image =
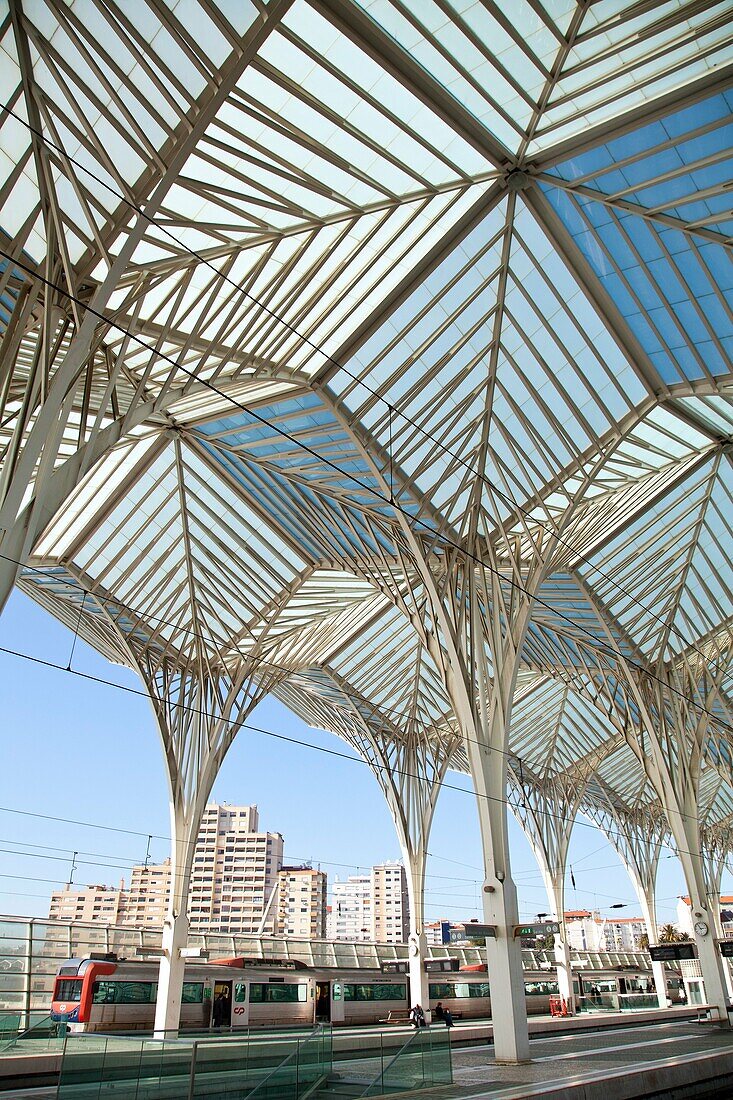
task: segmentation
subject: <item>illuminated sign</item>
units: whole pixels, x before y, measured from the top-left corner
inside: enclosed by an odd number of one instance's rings
[[[690,960],[696,958],[695,947],[693,943],[676,943],[650,946],[649,951],[652,961],[669,961]]]
[[[557,922],[542,922],[526,925],[514,926],[513,931],[514,938],[535,937],[559,934],[561,925]]]

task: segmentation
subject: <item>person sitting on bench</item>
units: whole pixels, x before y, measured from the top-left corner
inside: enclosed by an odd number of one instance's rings
[[[444,1020],[446,1027],[453,1027],[453,1018],[451,1012],[448,1010],[443,1008],[442,1002],[438,1002],[435,1008],[434,1013],[437,1020]]]

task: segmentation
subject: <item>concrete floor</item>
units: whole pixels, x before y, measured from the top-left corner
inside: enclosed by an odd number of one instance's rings
[[[459,1100],[519,1100],[524,1097],[565,1098],[616,1100],[677,1093],[680,1097],[704,1096],[733,1097],[733,1031],[710,1023],[698,1024],[693,1021],[681,1019],[631,1027],[623,1025],[591,1033],[575,1033],[530,1039],[531,1063],[519,1066],[496,1065],[492,1047],[485,1043],[455,1048],[453,1056],[453,1086],[433,1091],[431,1096]]]
[[[488,1023],[459,1024],[450,1032],[454,1084],[419,1094],[429,1100],[520,1100],[531,1097],[546,1100],[631,1100],[651,1096],[681,1100],[704,1097],[733,1100],[733,1030],[708,1022],[698,1024],[692,1016],[659,1012],[658,1018],[621,1017],[583,1018],[583,1024],[593,1030],[577,1030],[581,1021],[532,1021],[539,1030],[552,1033],[530,1037],[531,1063],[516,1066],[496,1064]],[[336,1032],[338,1044],[353,1047],[348,1077],[373,1079],[372,1057],[358,1047],[370,1040],[373,1049],[375,1028]],[[45,1100],[56,1095],[53,1087],[24,1089],[16,1079],[15,1088],[3,1095],[25,1100]],[[36,1071],[53,1056],[39,1052],[30,1057]],[[398,1036],[392,1031],[389,1036],[401,1046]]]

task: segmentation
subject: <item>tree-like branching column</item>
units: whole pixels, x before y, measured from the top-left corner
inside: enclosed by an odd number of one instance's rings
[[[182,669],[164,661],[160,663],[147,659],[140,662],[140,672],[149,690],[165,753],[170,793],[171,839],[171,892],[168,912],[165,919],[155,1024],[156,1034],[176,1030],[179,1022],[184,964],[179,950],[186,945],[188,930],[187,904],[193,856],[204,808],[225,755],[241,723],[257,703],[269,693],[277,678],[267,676],[260,665],[256,682],[251,676],[251,670],[244,662],[235,673],[224,673],[198,666]]]
[[[427,954],[424,905],[425,874],[429,837],[438,796],[446,773],[461,745],[461,739],[453,723],[446,718],[436,723],[431,715],[422,675],[423,665],[433,663],[416,638],[407,708],[398,712],[384,711],[364,698],[353,685],[332,669],[317,670],[321,678],[331,685],[328,702],[314,690],[313,669],[303,678],[295,677],[293,683],[297,690],[291,692],[287,683],[280,686],[276,692],[309,723],[333,732],[352,746],[368,764],[382,791],[392,816],[405,863],[410,913],[408,943],[411,1003],[419,1002],[427,1012],[429,1000],[428,977],[423,964]]]
[[[733,844],[733,822],[725,821],[703,826],[701,830],[701,841],[703,864],[703,872],[706,882],[708,910],[712,917],[716,938],[722,940],[726,938],[721,912],[721,889],[723,873],[728,866]],[[733,1003],[733,976],[731,972],[731,959],[722,960],[723,973],[729,998]]]
[[[146,404],[154,385],[148,369],[137,379],[126,369],[124,353],[113,355],[106,343],[110,333],[120,336],[120,327],[110,323],[110,304],[117,293],[116,316],[135,313],[142,287],[128,283],[121,303],[118,295],[140,247],[202,136],[230,95],[259,48],[293,1],[278,0],[254,19],[218,69],[209,73],[198,96],[189,104],[164,149],[156,150],[136,181],[117,197],[118,209],[100,226],[99,191],[90,186],[90,175],[63,153],[61,133],[79,125],[77,97],[72,80],[66,86],[52,57],[43,57],[43,39],[25,17],[21,0],[11,4],[13,39],[19,74],[17,96],[25,106],[32,137],[32,169],[44,229],[46,256],[35,263],[30,258],[38,249],[35,209],[15,235],[0,280],[0,292],[15,301],[11,324],[3,331],[0,347],[0,608],[4,607],[19,571],[48,513],[49,482],[56,467],[70,451],[88,451],[73,471],[78,478],[88,469],[91,453],[98,455],[140,419],[137,406]],[[36,80],[30,47],[31,35],[42,64],[50,66],[59,80],[58,102],[52,103]],[[96,148],[93,175],[117,174],[105,150]],[[75,217],[71,220],[61,198],[71,192],[76,196]],[[150,61],[152,79],[164,81],[165,62]],[[83,238],[90,246],[76,262],[71,258]],[[100,434],[112,427],[114,436],[100,442]],[[117,181],[111,191],[103,190],[106,202],[116,193]],[[62,117],[65,107],[74,118],[73,122]]]
[[[570,839],[576,816],[585,794],[585,785],[574,777],[564,776],[550,777],[544,780],[526,775],[523,769],[510,765],[513,775],[509,798],[511,807],[527,838],[541,871],[554,919],[561,923],[561,932],[555,936],[555,955],[560,995],[574,1012],[573,981],[569,946],[564,926],[565,880]]]
[[[635,811],[615,805],[612,795],[597,783],[600,798],[589,801],[582,810],[604,834],[620,858],[633,884],[645,920],[649,942],[654,944],[657,939],[657,921],[655,887],[661,850],[669,838],[669,828],[661,806],[639,805]],[[652,970],[659,1007],[667,1007],[666,981],[662,962],[652,961]]]

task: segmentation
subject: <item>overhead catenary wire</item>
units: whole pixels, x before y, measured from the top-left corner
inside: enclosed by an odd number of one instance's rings
[[[36,137],[58,153],[62,158],[88,175],[160,232],[167,236],[182,250],[215,273],[218,278],[232,287],[334,366],[386,407],[388,419],[389,502],[394,505],[392,437],[392,418],[395,414],[430,442],[479,479],[509,506],[553,536],[558,544],[569,550],[581,561],[654,619],[682,640],[686,648],[691,649],[705,659],[706,655],[684,636],[674,622],[670,623],[597,565],[506,491],[493,483],[483,470],[476,470],[463,456],[456,453],[432,433],[391,403],[385,396],[351,371],[280,315],[224,272],[220,271],[209,259],[183,241],[122,192],[112,186],[50,139],[47,135],[6,105],[0,104],[0,108],[24,126]],[[71,299],[83,305],[69,293],[62,290]],[[220,390],[216,390],[223,396],[229,396]]]
[[[408,524],[415,524],[425,529],[429,534],[488,572],[494,574],[504,583],[520,592],[589,638],[591,642],[590,649],[594,649],[615,660],[619,660],[620,650],[605,642],[588,628],[545,600],[535,592],[530,591],[513,576],[502,574],[500,570],[444,535],[436,532],[426,521],[414,516],[395,502],[392,506],[404,516]],[[212,390],[258,421],[354,483],[383,503],[390,504],[389,496],[382,493],[375,487],[347,472],[284,429],[215,387],[205,380],[199,382]],[[652,670],[629,654],[623,654],[623,660],[643,676],[657,683],[706,715],[733,734],[733,725],[723,722],[720,717],[657,675]],[[145,342],[142,338],[87,305],[87,309],[140,344],[152,354],[164,359],[190,377],[195,377],[195,373]],[[34,275],[32,269],[16,260],[1,247],[0,254],[39,279],[69,297],[74,298],[68,290],[39,275]],[[80,590],[96,599],[96,594],[93,588],[79,585]],[[125,607],[123,602],[108,596],[105,601]],[[0,555],[22,567],[24,563],[4,555]],[[183,632],[193,633],[185,628]]]
[[[360,756],[343,752],[337,749],[318,745],[244,721],[232,722],[233,726],[322,753],[368,767],[372,770],[387,771],[391,774],[399,774],[406,778],[420,779],[421,777],[404,769],[390,767],[371,762]],[[128,685],[122,685],[95,675],[68,668],[59,664],[4,647],[0,647],[1,652],[53,669],[66,675],[74,676],[145,698],[148,693]],[[511,809],[511,804],[508,798],[481,793],[444,781],[441,787],[469,796],[474,799],[497,803]],[[536,811],[539,815],[565,822],[564,813],[543,809]],[[633,836],[620,829],[606,831],[605,836],[634,840]],[[575,826],[591,829],[597,833],[599,827],[592,822],[577,818]],[[157,839],[173,839],[159,837],[155,834],[133,830],[119,830],[143,837],[152,836]],[[177,839],[176,843],[182,847],[195,846],[196,840],[187,841]],[[199,713],[206,713],[179,703],[173,705]],[[35,815],[28,811],[16,811],[29,816],[44,816],[54,821],[50,815]],[[693,854],[685,849],[675,847],[678,853]],[[700,820],[693,815],[682,815],[694,821]]]
[[[610,652],[614,659],[618,659],[619,653],[611,646],[607,646],[602,643],[599,644],[599,640],[597,636],[569,617],[560,612],[555,608],[544,601],[535,594],[528,592],[526,588],[510,578],[503,578],[504,580],[518,588],[531,598],[541,605],[546,607],[561,618],[565,618],[569,622],[576,628],[587,634],[591,639],[594,647],[606,653]],[[122,326],[117,325],[112,321],[107,318],[102,318],[114,327],[120,328],[124,332],[140,343],[153,354],[161,358],[167,359],[171,362],[179,369],[192,376],[194,374],[180,364],[176,363],[171,357],[165,356],[137,337]],[[291,435],[265,419],[259,416],[259,419],[265,423],[272,429],[280,432],[290,440],[302,447],[319,459],[336,469],[340,474],[344,475],[344,471],[334,464],[300,442]],[[731,731],[732,728],[717,715],[703,707],[693,699],[691,704],[707,714],[717,727]],[[484,568],[494,572],[501,576],[497,570],[493,570],[482,560],[470,554],[466,554],[464,548],[448,541],[446,537],[441,535],[440,538],[471,558]],[[653,679],[659,679],[645,666],[638,663],[627,656],[623,658],[631,665],[635,667],[644,675],[649,676]],[[238,402],[234,402],[231,397],[215,387],[211,387],[219,394],[229,401],[231,401],[250,415],[258,418],[256,414],[245,406]],[[353,475],[345,475],[350,477],[362,488],[366,489],[382,499],[384,495],[375,491],[372,486],[368,486],[357,478],[353,478]],[[688,696],[667,684],[664,686],[673,691],[690,703]],[[54,286],[61,292],[66,294],[70,298],[74,297],[57,285],[47,280],[41,280]],[[101,599],[92,589],[82,589],[91,595],[96,599]],[[28,268],[26,268],[34,278],[42,278]],[[413,522],[422,523],[423,526],[428,526],[419,520],[415,520],[415,517],[409,517]],[[121,606],[123,601],[115,601],[110,597],[108,602],[114,602]],[[404,509],[397,506],[400,511],[407,515]],[[435,534],[432,529],[427,527],[431,534]]]

